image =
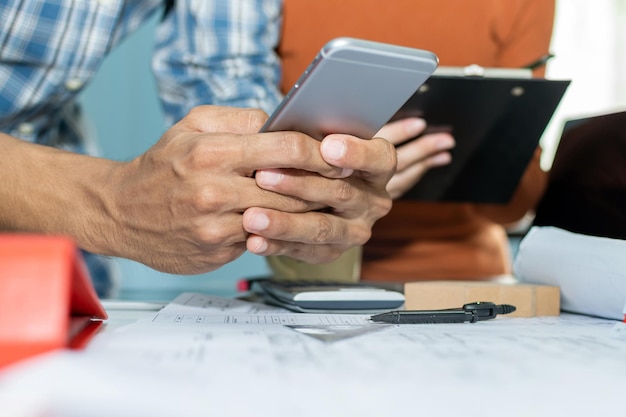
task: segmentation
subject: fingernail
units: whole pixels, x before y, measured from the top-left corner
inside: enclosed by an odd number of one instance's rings
[[[340,178],[346,178],[352,175],[354,171],[353,169],[343,168],[340,174]]]
[[[257,254],[263,254],[266,250],[267,252],[268,246],[267,241],[264,239],[256,239],[257,244],[250,252]]]
[[[322,153],[327,161],[329,160],[333,161],[341,159],[345,155],[346,151],[346,147],[343,141],[338,139],[326,139],[322,142],[321,149]]]
[[[270,186],[274,186],[282,181],[284,175],[280,171],[266,170],[261,170],[257,172],[255,177],[259,185]]]
[[[265,214],[261,213],[255,213],[251,218],[249,222],[248,229],[249,232],[253,232],[265,230],[269,225],[269,218]]]
[[[413,131],[422,131],[426,127],[426,123],[424,119],[418,118],[414,119],[411,119],[409,126]]]

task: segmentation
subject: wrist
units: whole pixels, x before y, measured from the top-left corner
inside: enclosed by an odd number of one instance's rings
[[[50,147],[28,143],[5,135],[0,135],[0,152],[2,160],[0,167],[0,175],[5,180],[0,188],[0,200],[4,203],[0,209],[0,229],[32,233],[65,235],[74,239],[79,247],[92,252],[108,255],[112,254],[112,249],[110,231],[114,229],[112,220],[107,214],[107,203],[112,192],[109,179],[115,167],[120,164],[116,162],[72,153]]]

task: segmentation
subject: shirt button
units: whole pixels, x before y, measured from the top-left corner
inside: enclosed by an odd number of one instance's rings
[[[29,123],[25,122],[27,123],[23,123],[18,126],[18,132],[23,135],[30,135],[35,131],[33,123]]]
[[[75,91],[80,89],[83,85],[83,81],[77,78],[71,78],[66,81],[65,86],[69,91]]]

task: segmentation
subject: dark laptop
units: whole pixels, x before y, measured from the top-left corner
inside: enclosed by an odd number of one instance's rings
[[[565,123],[549,176],[547,189],[536,210],[535,226],[555,226],[572,232],[609,238],[626,239],[626,111],[599,116],[572,120]]]

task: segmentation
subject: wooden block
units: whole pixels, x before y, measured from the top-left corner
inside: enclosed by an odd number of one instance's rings
[[[508,316],[519,317],[550,316],[558,316],[560,312],[560,292],[559,287],[517,283],[505,283],[482,281],[421,281],[405,283],[404,287],[405,301],[405,308],[409,310],[423,310],[453,308],[459,308],[464,304],[479,301],[489,301],[498,304],[510,304],[516,306],[516,311]]]

